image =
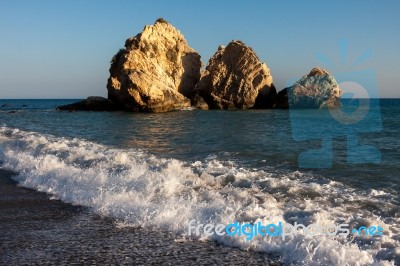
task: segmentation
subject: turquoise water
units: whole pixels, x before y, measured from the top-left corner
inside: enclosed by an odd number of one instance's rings
[[[255,242],[251,249],[280,254],[284,262],[327,263],[357,258],[366,264],[378,261],[399,261],[400,161],[400,100],[395,99],[372,100],[371,109],[381,120],[381,128],[369,120],[359,123],[356,131],[359,143],[377,148],[381,155],[378,163],[349,164],[347,148],[348,127],[338,128],[335,123],[319,129],[318,120],[327,115],[327,110],[301,110],[295,114],[285,110],[211,111],[185,110],[159,114],[147,114],[112,112],[62,112],[54,110],[57,106],[70,103],[75,100],[0,100],[0,124],[3,128],[0,140],[0,159],[4,167],[20,173],[17,180],[24,186],[47,192],[65,201],[92,207],[94,211],[120,219],[126,223],[143,225],[150,220],[180,234],[184,231],[185,225],[191,218],[216,222],[229,219],[255,220],[260,214],[254,209],[277,209],[265,219],[305,220],[310,222],[343,221],[359,225],[381,223],[388,237],[372,239],[373,245],[361,237],[343,242],[327,239],[321,240],[319,251],[337,249],[339,255],[328,256],[310,251],[292,254],[290,245],[304,242],[306,238],[286,243]],[[321,136],[334,135],[332,143],[333,149],[332,167],[311,169],[299,167],[298,154],[321,145]],[[249,249],[249,243],[217,238],[217,242]],[[99,197],[97,188],[113,191],[107,198]],[[294,115],[307,116],[303,121],[293,121]],[[186,206],[181,211],[175,209],[178,203]],[[147,209],[140,206],[140,201],[148,202]],[[295,127],[300,125],[304,132],[299,133]],[[139,199],[128,191],[142,195]],[[234,201],[225,194],[236,195]],[[86,191],[76,192],[81,185]],[[355,107],[349,104],[349,113]],[[156,206],[163,201],[163,207]],[[361,157],[356,152],[353,157]]]

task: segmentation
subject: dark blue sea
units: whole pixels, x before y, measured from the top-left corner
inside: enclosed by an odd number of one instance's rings
[[[347,109],[337,113],[326,110],[244,110],[220,111],[180,110],[160,114],[109,112],[63,112],[55,110],[57,106],[71,103],[77,100],[0,100],[0,167],[18,173],[14,178],[21,186],[50,194],[53,199],[87,207],[94,213],[115,219],[117,226],[155,228],[170,232],[180,241],[209,239],[223,245],[258,251],[278,257],[285,265],[393,265],[400,262],[400,99],[371,99],[366,111],[357,108],[362,105],[356,100],[345,105]],[[326,225],[347,223],[352,228],[378,226],[383,229],[383,235],[350,234],[346,237],[297,235],[285,240],[279,238],[255,236],[250,242],[243,237],[188,235],[188,223],[191,219],[201,223],[261,222],[265,224],[278,222]],[[345,120],[357,111],[359,117]]]

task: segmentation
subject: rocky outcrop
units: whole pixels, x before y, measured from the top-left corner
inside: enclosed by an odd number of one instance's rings
[[[143,31],[134,37],[128,39],[125,44],[125,48],[120,50],[112,59],[107,87],[108,91],[108,98],[123,109],[131,111],[163,112],[178,108],[188,107],[191,105],[189,98],[193,93],[194,88],[200,77],[200,71],[201,65],[200,56],[195,50],[190,47],[182,34],[174,27],[163,19],[158,19],[154,25],[144,27]]]
[[[196,92],[195,96],[203,98],[210,109],[229,109],[236,108],[240,109],[257,108],[265,108],[272,107],[276,94],[275,88],[273,84],[273,79],[266,64],[261,63],[259,59],[253,50],[240,41],[232,41],[225,47],[221,45],[209,61],[205,71],[202,74],[200,81],[196,87]]]
[[[67,111],[115,111],[119,109],[111,100],[101,97],[96,96],[93,96],[89,97],[85,100],[75,103],[68,105],[61,106],[57,107],[58,110]]]
[[[342,91],[339,87],[337,82],[334,77],[325,70],[318,68],[313,68],[310,73],[304,76],[292,86],[283,90],[278,93],[276,103],[274,104],[274,108],[281,108],[285,109],[290,108],[314,108],[335,107],[340,105],[339,100],[342,94]]]
[[[266,64],[261,62],[253,50],[240,41],[232,41],[226,46],[220,46],[217,51],[210,59],[205,70],[200,75],[201,63],[199,54],[189,46],[183,35],[174,27],[163,19],[158,19],[154,25],[145,26],[142,32],[133,37],[126,40],[125,45],[112,59],[109,71],[110,75],[107,83],[108,99],[100,97],[90,97],[83,101],[70,105],[57,107],[59,110],[80,111],[111,111],[118,110],[148,112],[163,112],[192,106],[204,110],[210,109],[291,108],[317,108],[338,106],[342,92],[333,76],[323,69],[317,68],[312,69],[310,73],[304,76],[292,86],[281,91],[277,95],[270,70]]]

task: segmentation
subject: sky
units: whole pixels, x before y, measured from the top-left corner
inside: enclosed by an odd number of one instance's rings
[[[68,0],[51,1],[39,0],[0,0],[0,98],[5,99],[42,99],[46,98],[79,99],[94,95],[107,96],[106,86],[111,57],[124,45],[126,39],[139,33],[145,25],[153,24],[157,18],[162,17],[179,29],[185,36],[190,46],[199,52],[205,65],[221,44],[226,45],[233,39],[242,41],[253,48],[261,60],[269,66],[278,91],[289,85],[292,81],[300,78],[314,67],[322,67],[333,73],[362,73],[354,75],[355,79],[363,79],[363,73],[372,73],[380,98],[400,97],[399,83],[400,41],[400,1],[310,1],[238,1],[206,0],[200,1],[178,0],[165,1],[159,0],[136,1]]]

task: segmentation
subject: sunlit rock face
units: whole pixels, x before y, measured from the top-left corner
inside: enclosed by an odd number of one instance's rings
[[[196,84],[200,78],[200,71],[201,65],[200,56],[194,49],[190,47],[182,34],[172,25],[162,19],[158,19],[154,25],[144,27],[143,31],[134,37],[128,39],[125,44],[125,48],[120,50],[112,59],[107,87],[108,91],[108,98],[123,110],[133,111],[156,112],[163,112],[191,106],[189,98],[192,94]]]
[[[342,94],[342,91],[339,87],[337,82],[333,76],[325,70],[318,68],[313,68],[310,73],[304,76],[290,87],[283,90],[278,93],[276,102],[273,108],[314,108],[335,107],[340,105],[339,100]]]
[[[272,76],[269,69],[266,64],[261,62],[253,50],[240,41],[232,41],[226,47],[220,46],[215,54],[211,57],[205,70],[202,74],[200,82],[196,85],[196,93],[204,99],[210,109],[246,109],[255,107],[258,108],[267,108],[272,107],[276,94]]]

